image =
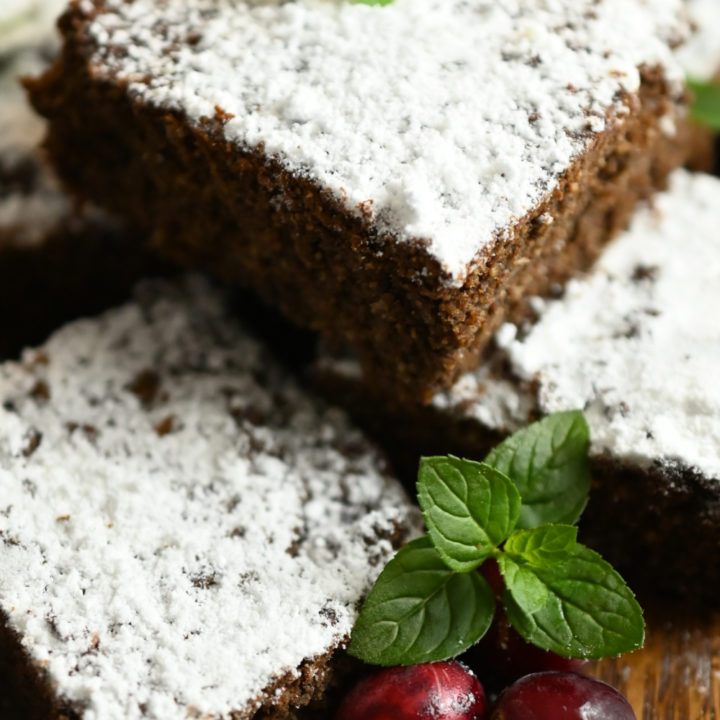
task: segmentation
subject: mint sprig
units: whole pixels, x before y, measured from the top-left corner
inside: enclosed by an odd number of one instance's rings
[[[720,82],[715,81],[703,82],[688,79],[687,83],[693,97],[693,101],[690,110],[690,118],[696,123],[715,131],[720,131]]]
[[[480,640],[490,625],[496,607],[492,590],[476,568],[491,557],[496,560],[505,581],[503,603],[509,621],[526,641],[566,657],[597,658],[621,654],[641,646],[645,637],[642,610],[620,575],[595,552],[577,542],[577,529],[574,525],[586,503],[589,490],[589,430],[581,412],[554,414],[516,433],[491,452],[483,463],[450,456],[422,458],[419,471],[418,496],[429,534],[404,546],[383,570],[361,610],[347,651],[370,664],[403,665],[443,660],[458,655]]]

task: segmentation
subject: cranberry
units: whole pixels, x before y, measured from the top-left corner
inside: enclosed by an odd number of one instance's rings
[[[360,681],[344,699],[336,715],[336,720],[482,720],[486,717],[486,701],[483,687],[471,671],[456,660],[403,667],[387,668]]]
[[[510,682],[530,673],[549,671],[579,672],[589,663],[585,660],[563,657],[552,652],[544,650],[525,641],[507,621],[504,611],[498,608],[491,627],[479,643],[469,651],[466,657],[468,663],[476,670],[482,669],[505,681]]]
[[[497,599],[501,599],[503,595],[505,587],[504,579],[500,571],[497,561],[493,558],[489,558],[481,565],[479,569],[484,578],[488,583]]]
[[[544,672],[525,676],[506,689],[500,697],[490,720],[636,720],[636,716],[625,697],[609,685],[599,680],[575,673],[553,672]]]

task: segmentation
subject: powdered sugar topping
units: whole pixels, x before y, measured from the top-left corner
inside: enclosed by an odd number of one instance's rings
[[[720,73],[720,9],[719,0],[687,0],[689,11],[695,26],[695,31],[691,39],[678,49],[678,59],[690,78],[702,81],[708,81]]]
[[[562,301],[549,303],[539,323],[524,340],[507,345],[513,367],[527,377],[536,376],[540,382],[540,403],[545,412],[576,407],[584,409],[592,430],[593,453],[604,453],[645,466],[657,460],[673,461],[711,477],[720,478],[720,334],[716,312],[720,304],[720,179],[676,171],[669,191],[658,196],[655,207],[637,214],[629,231],[605,252],[596,270],[587,279],[570,282]]]
[[[239,718],[251,717],[264,689],[285,672],[294,676],[301,662],[332,651],[350,632],[360,600],[392,552],[390,538],[413,514],[402,491],[383,474],[383,464],[341,414],[311,402],[227,316],[216,293],[204,283],[190,281],[179,286],[145,285],[137,301],[94,320],[77,322],[58,332],[41,351],[27,353],[23,363],[0,366],[0,605],[33,660],[45,667],[55,691],[82,711],[83,720],[219,718],[237,709]]]
[[[530,212],[555,187],[568,166],[609,123],[621,122],[628,110],[622,95],[638,91],[640,65],[663,65],[670,80],[681,82],[683,75],[668,45],[686,33],[682,0],[399,0],[383,8],[337,0],[133,0],[105,0],[89,29],[98,46],[92,58],[93,72],[127,82],[131,93],[155,105],[183,110],[195,123],[215,115],[217,107],[234,116],[223,125],[226,138],[247,149],[263,145],[265,152],[291,171],[313,179],[359,216],[362,205],[378,235],[405,241],[422,240],[447,273],[447,282],[461,283],[471,262],[513,223]],[[91,13],[95,2],[82,0],[81,7]]]

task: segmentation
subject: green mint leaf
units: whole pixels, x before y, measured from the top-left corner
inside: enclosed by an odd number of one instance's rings
[[[720,131],[720,83],[716,82],[701,82],[688,80],[688,86],[693,96],[693,102],[690,111],[690,116],[692,120],[701,125],[705,126],[714,131]]]
[[[387,666],[439,661],[456,656],[477,642],[487,631],[494,613],[494,598],[491,588],[478,572],[461,574],[448,569],[429,538],[424,536],[403,547],[382,571],[363,607],[354,627],[348,652],[367,663]]]
[[[533,570],[516,562],[505,554],[501,554],[497,560],[508,591],[512,588],[512,596],[525,613],[533,614],[543,609],[549,600],[550,592],[546,585],[538,577]]]
[[[565,561],[552,566],[520,565],[508,557],[497,558],[506,581],[505,606],[508,619],[524,639],[533,644],[566,657],[598,658],[615,656],[642,646],[644,639],[644,623],[641,609],[634,596],[618,573],[595,552],[578,543]],[[544,605],[540,606],[538,594],[524,576],[530,572],[546,587],[548,594]],[[517,564],[524,572],[521,577],[515,568]]]
[[[383,6],[391,4],[395,0],[354,0],[355,3],[364,4],[372,6]]]
[[[418,479],[418,498],[432,542],[449,568],[458,572],[467,572],[480,565],[514,529],[520,510],[521,500],[517,489],[511,481],[500,472],[485,464],[450,456],[421,458]]]
[[[590,474],[588,457],[589,441],[589,428],[581,411],[567,411],[553,414],[515,433],[491,451],[485,462],[503,473],[515,483],[522,497],[522,505],[517,525],[521,529],[534,527],[547,523],[563,523],[572,524],[578,520],[586,504],[590,486]]]
[[[577,544],[578,527],[571,525],[544,525],[540,527],[517,531],[505,543],[504,550],[508,555],[521,561],[540,566],[557,564],[570,558]]]

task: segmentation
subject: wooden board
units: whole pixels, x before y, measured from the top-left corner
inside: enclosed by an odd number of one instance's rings
[[[605,660],[596,664],[592,669],[593,674],[618,688],[629,700],[639,720],[720,720],[720,611],[713,613],[707,610],[683,611],[665,609],[647,613],[647,637],[644,649],[614,660]]]

